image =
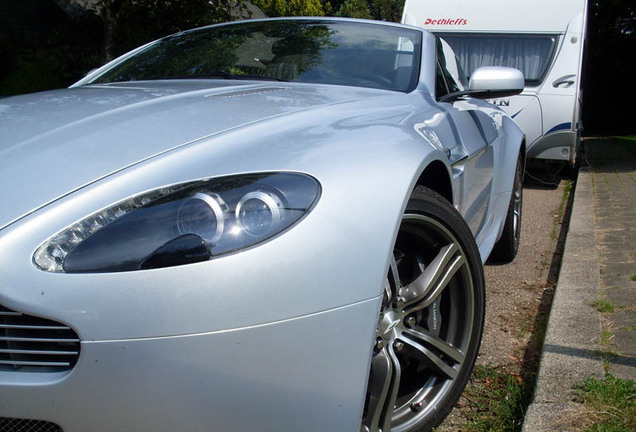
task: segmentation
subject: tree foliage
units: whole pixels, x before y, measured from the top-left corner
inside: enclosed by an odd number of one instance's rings
[[[80,13],[72,16],[65,13],[52,2],[41,0],[0,0],[0,78],[0,96],[31,92],[66,86],[77,80],[85,73],[99,64],[99,55],[100,33],[94,30],[100,28],[99,19],[92,14]]]
[[[636,69],[633,54],[636,50],[636,4],[629,0],[592,0],[589,5],[586,48],[584,59],[583,90],[583,122],[585,135],[605,135],[636,134],[636,126],[630,116],[625,114],[624,105],[619,103],[620,100],[627,101],[636,97],[636,92],[631,84],[636,73]]]
[[[92,7],[93,11],[102,19],[104,32],[103,39],[102,60],[107,61],[122,53],[142,44],[168,34],[204,25],[233,20],[244,8],[244,0],[190,0],[186,1],[172,0],[99,0]]]
[[[266,14],[273,17],[284,16],[324,16],[322,15],[381,20],[399,22],[401,18],[404,0],[254,0],[253,3],[259,7]]]
[[[321,0],[321,1],[325,15],[330,16],[335,16],[344,2],[346,0]]]
[[[321,16],[325,15],[323,7],[323,3],[319,0],[254,0],[253,3],[257,6],[267,15],[271,17],[290,16]]]
[[[346,17],[368,19],[372,19],[371,11],[366,0],[346,0],[338,10],[337,15],[342,17]]]
[[[628,0],[594,0],[590,3],[589,18],[589,26],[590,32],[600,36],[621,39],[631,38],[636,37],[636,3]]]
[[[0,96],[30,92],[66,86],[81,78],[88,71],[135,47],[165,35],[186,29],[247,16],[244,0],[101,0],[81,3],[67,0],[0,0],[0,57]],[[86,10],[79,4],[90,5]]]
[[[404,0],[345,0],[339,8],[337,14],[338,16],[358,18],[362,18],[379,20],[397,22],[401,22],[402,13],[404,4]]]

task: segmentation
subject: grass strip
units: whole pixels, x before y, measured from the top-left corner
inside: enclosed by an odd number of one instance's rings
[[[460,404],[470,408],[464,412],[465,423],[461,431],[472,432],[515,432],[521,429],[524,417],[523,407],[528,405],[523,400],[528,398],[525,381],[521,376],[490,366],[483,366],[477,365],[474,370],[471,379],[462,396]]]
[[[636,383],[631,380],[617,378],[610,374],[606,374],[605,379],[601,380],[594,378],[588,378],[576,386],[577,394],[582,400],[590,415],[593,425],[587,428],[585,432],[631,432],[636,430]]]

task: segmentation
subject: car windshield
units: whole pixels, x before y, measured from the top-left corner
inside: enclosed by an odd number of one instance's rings
[[[96,84],[129,81],[177,79],[248,79],[314,83],[369,87],[408,92],[415,88],[419,72],[421,33],[415,30],[379,24],[345,21],[299,20],[273,20],[269,21],[249,21],[199,29],[185,32],[158,40],[136,54],[111,68],[90,82]]]

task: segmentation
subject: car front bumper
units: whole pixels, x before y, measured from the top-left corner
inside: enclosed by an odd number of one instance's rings
[[[82,342],[80,359],[72,371],[64,373],[0,372],[0,417],[43,420],[58,424],[65,432],[106,431],[271,431],[358,431],[360,423],[373,336],[358,329],[373,327],[380,299],[373,299],[345,307],[270,324],[209,333],[140,339]]]

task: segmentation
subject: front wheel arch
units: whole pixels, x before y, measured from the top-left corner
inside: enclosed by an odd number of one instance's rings
[[[419,177],[415,187],[421,187],[429,189],[444,197],[449,203],[453,204],[453,193],[451,179],[447,168],[445,164],[439,160],[435,160],[427,166]]]
[[[391,257],[376,334],[361,431],[424,432],[438,425],[452,409],[464,388],[474,365],[480,343],[485,312],[485,284],[479,252],[471,232],[461,216],[443,196],[419,185],[413,192],[406,208]]]

